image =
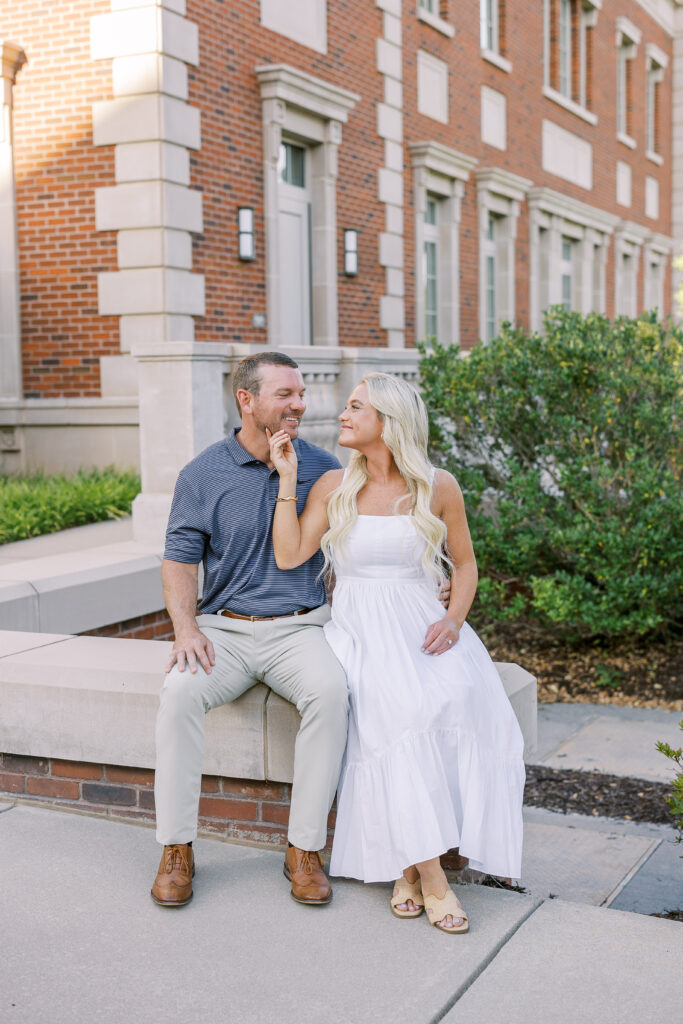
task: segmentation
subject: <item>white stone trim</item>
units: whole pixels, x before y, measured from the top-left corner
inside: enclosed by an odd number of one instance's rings
[[[455,29],[453,25],[425,8],[418,3],[417,10],[417,16],[419,20],[429,25],[437,31],[449,38],[453,38],[455,34]]]
[[[575,292],[578,298],[577,307],[586,314],[595,306],[595,282],[597,278],[600,311],[604,311],[605,301],[604,267],[610,238],[621,221],[618,217],[545,187],[536,187],[529,190],[527,197],[529,212],[530,324],[532,330],[541,330],[543,309],[561,302],[561,280],[557,270],[561,256],[561,241],[563,235],[571,238],[578,243],[579,261]]]
[[[93,144],[114,146],[116,185],[95,189],[96,230],[117,231],[118,271],[98,274],[99,313],[120,316],[120,352],[128,354],[140,335],[159,342],[181,338],[191,342],[194,335],[194,316],[204,314],[204,275],[190,273],[192,256],[191,233],[202,231],[202,195],[190,189],[189,151],[201,146],[200,111],[188,103],[188,64],[198,65],[198,25],[185,17],[185,0],[111,0],[111,13],[91,17],[91,52],[93,60],[112,59],[113,98],[93,103]],[[103,369],[103,388],[128,386],[132,396],[139,392],[130,357],[122,354],[119,368],[110,359]]]
[[[669,311],[663,308],[664,304],[664,289],[666,268],[670,265],[671,257],[674,247],[673,238],[656,233],[648,237],[643,246],[644,288],[644,297],[643,304],[645,309],[658,308],[660,317],[666,316]],[[657,267],[658,280],[654,281],[652,277],[652,267],[654,263]]]
[[[637,287],[639,265],[644,243],[651,236],[648,229],[636,223],[629,221],[621,221],[614,233],[615,315],[637,316],[640,307],[638,302]],[[625,279],[623,261],[625,255],[632,259],[632,278],[630,282]]]
[[[449,123],[449,64],[425,50],[419,49],[417,53],[417,112],[445,124]]]
[[[266,288],[268,344],[273,347],[281,346],[279,210],[278,159],[283,132],[302,139],[310,146],[312,232],[311,237],[312,314],[312,339],[314,345],[336,345],[338,336],[337,293],[337,241],[336,182],[338,170],[338,149],[342,140],[342,124],[361,97],[287,65],[258,66],[255,71],[260,86],[262,105],[264,172],[264,209],[266,244]]]
[[[670,35],[673,36],[675,31],[675,19],[680,6],[680,0],[635,0],[635,3],[644,11],[662,28]]]
[[[439,208],[439,339],[442,344],[460,345],[459,227],[461,216],[461,202],[466,182],[478,161],[474,158],[433,141],[410,143],[411,160],[413,171],[415,239],[415,341],[424,341],[424,322],[425,318],[423,264],[421,256],[424,245],[424,217],[428,192],[440,198]]]
[[[20,322],[20,294],[15,177],[13,143],[13,89],[17,74],[27,59],[23,50],[18,44],[0,40],[0,398],[19,399],[23,393]]]
[[[627,17],[619,15],[616,19],[616,42],[618,47],[624,45],[639,46],[642,39],[642,33]]]
[[[403,132],[403,84],[402,13],[400,0],[375,0],[376,6],[382,10],[382,35],[376,42],[376,69],[383,76],[384,102],[377,104],[377,133],[384,142],[384,159],[377,176],[378,199],[383,206],[385,215],[384,230],[379,236],[379,264],[385,268],[385,290],[379,302],[379,325],[386,333],[387,344],[393,348],[402,348],[405,343],[404,227]]]
[[[260,14],[260,25],[269,30],[275,32],[300,44],[323,54],[327,53],[327,0],[288,0],[284,3],[280,0],[259,0]]]
[[[562,107],[593,126],[597,125],[598,119],[596,115],[591,111],[572,100],[566,97],[548,85],[543,85],[542,90],[543,96],[556,103]]]
[[[483,59],[507,73],[511,73],[513,69],[512,62],[498,53],[487,48],[482,48],[479,53]]]
[[[669,57],[662,49],[652,42],[648,42],[645,47],[647,60],[650,64],[655,65],[663,70],[668,67]]]

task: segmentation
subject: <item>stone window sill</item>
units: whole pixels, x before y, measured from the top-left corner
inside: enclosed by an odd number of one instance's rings
[[[507,73],[511,73],[512,69],[512,63],[501,55],[493,51],[486,48],[481,48],[481,57]]]
[[[455,31],[454,27],[449,23],[445,21],[441,18],[422,7],[418,7],[418,19],[429,25],[437,31],[450,38],[454,37]]]
[[[579,104],[568,98],[549,86],[543,86],[543,96],[556,103],[583,120],[592,125],[597,125],[598,119],[596,115]]]
[[[653,151],[648,150],[646,153],[646,158],[659,166],[663,165],[664,161],[663,157],[659,154]]]
[[[632,138],[626,134],[622,132],[617,132],[617,140],[625,145],[630,149],[635,150],[637,146],[636,141]]]

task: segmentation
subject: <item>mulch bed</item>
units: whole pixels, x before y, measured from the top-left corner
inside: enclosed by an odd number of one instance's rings
[[[525,805],[547,808],[555,811],[672,825],[673,819],[664,798],[671,795],[671,786],[667,784],[587,771],[558,769],[536,765],[526,765]]]
[[[660,708],[683,711],[683,636],[611,641],[581,640],[571,642],[518,623],[491,623],[477,616],[476,609],[469,620],[481,637],[494,660],[515,662],[531,672],[538,679],[538,699],[543,702],[585,702]]]

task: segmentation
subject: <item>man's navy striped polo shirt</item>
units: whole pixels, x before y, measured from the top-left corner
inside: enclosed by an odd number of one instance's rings
[[[235,430],[233,435],[212,445],[185,466],[178,477],[166,534],[165,559],[196,565],[203,560],[205,576],[200,612],[211,613],[224,608],[246,615],[264,616],[284,614],[298,608],[312,608],[326,603],[324,583],[318,577],[324,561],[320,552],[296,569],[280,570],[275,563],[272,539],[272,522],[279,485],[279,474],[242,448]],[[341,467],[339,462],[331,453],[298,438],[293,444],[298,457],[297,510],[300,515],[311,487],[324,472]]]

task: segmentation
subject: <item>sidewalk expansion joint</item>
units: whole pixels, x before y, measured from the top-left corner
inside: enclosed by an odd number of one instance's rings
[[[490,965],[499,953],[522,926],[540,907],[546,901],[542,898],[537,898],[524,916],[506,931],[487,956],[465,981],[460,985],[442,1008],[429,1020],[428,1024],[439,1024],[465,993]]]
[[[16,803],[12,803],[7,806],[0,806],[0,814],[4,813],[13,809],[16,807]]]

